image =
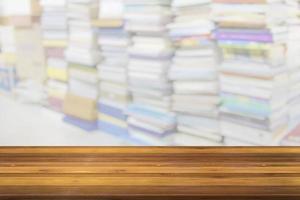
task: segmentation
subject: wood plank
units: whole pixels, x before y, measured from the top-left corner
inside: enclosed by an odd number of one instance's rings
[[[227,148],[179,147],[143,147],[139,148],[131,147],[105,147],[101,148],[91,147],[1,147],[0,151],[0,199],[125,199],[206,199],[250,199],[300,199],[300,148],[294,147],[290,148],[272,147],[252,148],[242,147]]]
[[[122,153],[127,154],[187,154],[211,153],[209,154],[226,154],[231,153],[242,154],[249,154],[253,153],[258,154],[300,154],[300,148],[296,147],[279,147],[281,148],[273,147],[258,147],[260,148],[252,147],[221,147],[223,148],[215,147],[160,147],[145,147],[141,148],[123,147],[104,147],[100,148],[96,147],[76,147],[72,148],[68,147],[42,147],[44,148],[36,147],[6,147],[4,148],[0,148],[0,154],[9,154],[13,153],[24,154],[28,153],[31,154],[90,154],[118,154]]]
[[[7,167],[0,167],[0,176],[2,171],[6,174],[46,174],[70,174],[74,173],[97,174],[160,174],[164,173],[189,174],[206,174],[210,173],[219,174],[236,174],[240,173],[249,174],[255,174],[259,173],[270,174],[292,174],[299,173],[300,167],[288,166],[284,168],[280,166],[268,167],[262,166],[258,167],[246,166],[224,166],[220,167],[210,166],[197,166],[199,167],[191,166],[187,166],[183,167],[179,166],[170,167],[158,166],[119,166],[100,166],[96,167],[84,166],[71,166],[67,167],[63,166],[26,166],[22,167],[18,166],[11,166]]]

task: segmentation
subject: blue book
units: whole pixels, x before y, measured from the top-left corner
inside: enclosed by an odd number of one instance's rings
[[[103,122],[105,121],[98,120],[98,129],[103,132],[109,133],[117,136],[128,135],[128,130],[125,128],[119,127],[108,122]]]
[[[134,116],[136,115],[147,116],[152,118],[162,123],[173,124],[176,122],[176,116],[172,113],[158,111],[146,106],[136,104],[132,104],[128,106],[128,112],[129,114]]]
[[[167,130],[163,132],[156,132],[142,127],[133,125],[129,125],[129,128],[136,130],[140,132],[142,132],[152,135],[156,137],[163,137],[173,133],[175,132],[172,130]]]
[[[8,92],[12,90],[15,86],[17,82],[16,73],[16,71],[14,67],[12,67],[0,66],[0,89],[5,90],[3,91],[8,91]]]
[[[127,34],[124,30],[123,27],[119,27],[115,28],[99,28],[95,31],[99,34],[105,35],[116,36],[127,36]]]
[[[92,131],[97,130],[97,121],[88,121],[80,119],[75,117],[69,116],[65,116],[63,120],[65,122],[71,124],[84,130],[87,131],[91,132]]]
[[[119,108],[115,107],[99,102],[98,105],[98,111],[101,113],[105,113],[103,114],[109,115],[115,118],[119,119],[123,121],[126,121],[127,117],[123,110]]]
[[[98,121],[98,128],[100,131],[108,133],[113,135],[125,141],[134,145],[141,145],[146,146],[151,145],[144,142],[132,137],[131,136],[128,131],[128,129],[121,128],[107,122],[102,121]]]

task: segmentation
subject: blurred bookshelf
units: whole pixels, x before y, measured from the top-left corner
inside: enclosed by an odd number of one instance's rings
[[[129,143],[140,145],[211,146],[247,146],[300,145],[300,0],[274,0],[270,1],[252,0],[102,0],[0,0],[0,96],[10,96],[12,100],[46,108],[60,115],[63,122],[79,128],[84,132],[99,131],[113,135]]]

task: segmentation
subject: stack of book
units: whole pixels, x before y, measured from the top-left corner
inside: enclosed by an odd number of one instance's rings
[[[167,25],[172,21],[172,13],[170,7],[171,0],[125,0],[125,17],[126,23],[125,27],[126,31],[132,34],[131,39],[132,43],[128,49],[129,57],[128,73],[129,87],[133,100],[132,105],[130,105],[128,111],[129,115],[128,122],[130,135],[148,144],[163,144],[166,137],[175,131],[175,117],[171,112],[171,102],[172,86],[167,76],[173,54],[173,47],[168,35]]]
[[[47,74],[48,78],[47,82],[48,104],[49,108],[57,111],[62,112],[63,104],[67,89],[68,74],[67,67],[67,63],[65,60],[64,53],[67,43],[67,38],[68,34],[67,29],[66,4],[66,0],[58,0],[54,1],[48,0],[41,0],[40,3],[42,7],[41,25],[43,33],[43,45],[45,49],[46,62],[47,68]]]
[[[233,144],[248,145],[273,145],[277,144],[287,132],[288,122],[288,112],[287,108],[288,92],[288,72],[286,64],[286,44],[288,33],[286,22],[285,4],[279,0],[270,1],[252,0],[214,0],[213,8],[214,18],[217,24],[218,28],[215,32],[215,36],[222,52],[223,60],[221,67],[221,74],[220,78],[222,106],[221,107],[221,131],[225,138],[225,144],[229,145]]]
[[[101,58],[97,43],[95,31],[92,24],[93,19],[97,19],[98,5],[98,1],[94,0],[68,0],[67,6],[67,10],[69,33],[68,46],[65,53],[69,69],[69,81],[68,90],[64,106],[64,112],[66,115],[63,121],[70,123],[87,131],[92,131],[97,129],[97,107],[98,89],[97,87],[98,83],[97,70],[96,66],[100,62]]]
[[[100,93],[98,103],[98,128],[102,131],[122,137],[128,137],[127,117],[125,113],[129,102],[129,94],[127,86],[127,63],[128,65],[127,47],[129,43],[129,38],[123,27],[123,4],[122,0],[100,0],[99,8],[99,19],[93,23],[98,29],[98,43],[100,47],[103,60],[98,66],[98,70],[100,81],[99,85],[100,89]]]
[[[18,1],[12,0],[1,0],[0,3],[0,7],[1,11],[0,16],[0,23],[4,25],[8,25],[18,27],[23,27],[33,25],[31,24],[37,20],[36,15],[35,15],[39,8],[38,3],[39,0],[22,0]]]
[[[290,85],[288,106],[289,110],[289,134],[282,140],[281,144],[287,146],[298,146],[300,143],[300,125],[299,127],[300,121],[300,0],[286,0],[288,12],[287,24],[289,29],[289,35],[287,45],[287,63],[289,70],[289,76],[290,80],[289,87]]]
[[[174,22],[167,27],[170,29],[170,34],[177,48],[169,74],[170,79],[173,81],[173,87],[174,91],[172,108],[177,114],[177,132],[174,138],[175,145],[221,145],[223,137],[220,133],[219,120],[219,104],[220,104],[218,79],[217,54],[215,42],[212,37],[213,31],[215,27],[214,23],[211,18],[211,0],[195,0],[191,1],[181,0],[174,0],[172,5],[175,16]]]
[[[15,31],[15,27],[11,26],[0,26],[0,42],[1,46],[0,57],[0,90],[5,93],[11,93],[14,88],[16,84],[17,79],[16,76],[16,50]]]
[[[288,14],[287,24],[289,29],[289,36],[287,44],[287,63],[289,70],[290,77],[290,81],[289,85],[290,85],[289,108],[290,122],[289,126],[289,130],[293,130],[300,122],[300,1],[296,0],[286,0],[287,4]]]
[[[38,82],[40,88],[43,88],[43,84],[45,79],[45,68],[40,26],[39,21],[40,11],[39,0],[26,0],[18,1],[2,0],[0,3],[0,22],[2,26],[1,42],[3,45],[3,50],[1,56],[1,73],[0,77],[1,81],[0,87],[9,92],[13,88],[14,97],[19,100],[21,96],[23,97],[25,93],[29,95],[27,92],[32,88],[25,88],[29,90],[20,90],[20,85],[24,86],[24,82],[34,79]],[[40,94],[45,97],[44,92],[38,94]],[[16,76],[18,81],[16,86]],[[35,96],[34,94],[29,96]]]
[[[9,94],[15,86],[16,82],[16,53],[15,28],[9,23],[4,23],[4,22],[7,17],[8,16],[12,14],[7,11],[7,8],[10,5],[4,5],[8,3],[9,2],[0,1],[0,56],[0,93]]]
[[[46,106],[48,105],[48,94],[45,85],[45,81],[47,78],[46,73],[46,69],[44,52],[44,48],[42,44],[42,37],[41,28],[39,24],[34,24],[34,25],[22,28],[18,28],[16,31],[17,55],[16,70],[18,78],[18,82],[16,87],[14,91],[14,95],[18,101],[25,103],[41,105]]]
[[[39,0],[26,0],[18,1],[2,0],[0,3],[0,23],[7,26],[14,27],[12,33],[5,33],[3,36],[3,44],[10,44],[13,40],[14,52],[14,56],[15,60],[13,66],[1,71],[6,78],[5,84],[7,89],[14,87],[13,92],[15,99],[24,102],[43,104],[47,99],[44,88],[45,74],[45,60],[44,56],[41,36],[40,17],[41,12]],[[15,85],[15,78],[17,74],[17,85]],[[31,83],[35,82],[34,87]]]

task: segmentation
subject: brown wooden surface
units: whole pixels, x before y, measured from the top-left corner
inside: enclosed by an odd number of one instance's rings
[[[300,148],[159,148],[155,147],[139,148],[120,147],[110,148],[65,148],[61,147],[45,148],[0,147],[0,199],[115,199],[207,199],[229,200],[242,199],[300,199]]]

